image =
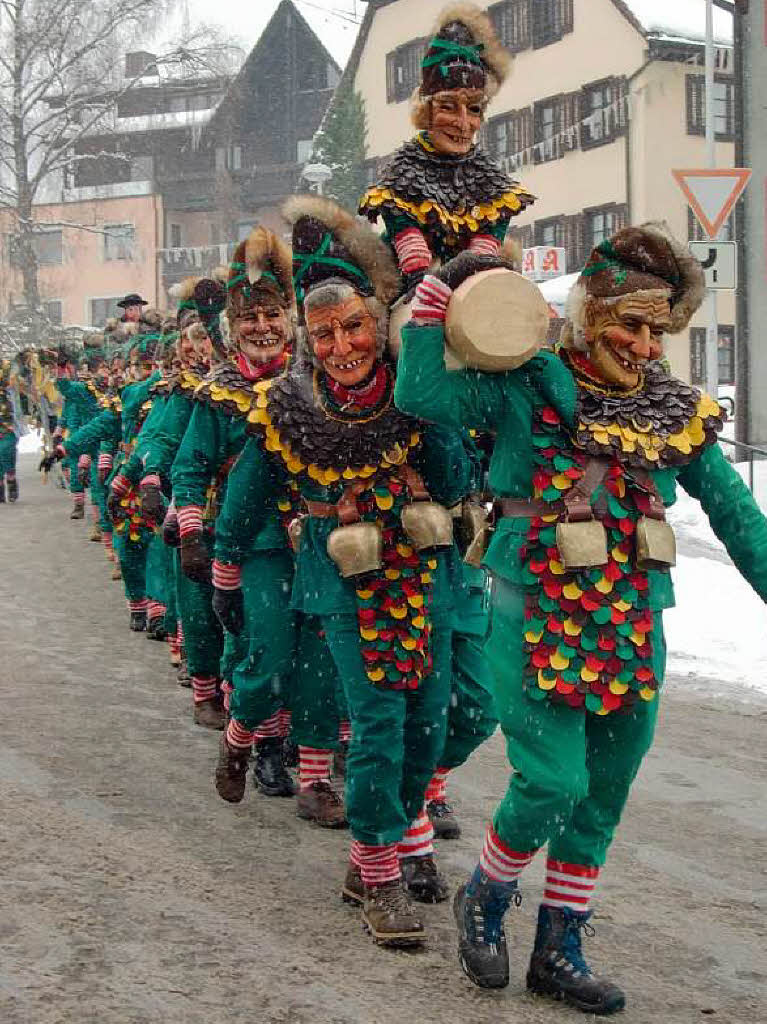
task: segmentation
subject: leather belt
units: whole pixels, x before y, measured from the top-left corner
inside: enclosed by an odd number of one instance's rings
[[[310,500],[304,500],[306,510],[309,516],[316,518],[334,518],[338,517],[338,509],[336,504]]]
[[[500,513],[503,517],[514,518],[531,518],[557,514],[564,510],[563,502],[547,503],[539,499],[525,499],[497,498],[495,504],[496,514]]]

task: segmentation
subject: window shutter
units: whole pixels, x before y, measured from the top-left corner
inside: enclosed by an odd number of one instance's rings
[[[396,90],[396,51],[386,54],[386,77],[387,103],[395,102]]]
[[[574,31],[574,0],[561,0],[561,31],[563,35]]]

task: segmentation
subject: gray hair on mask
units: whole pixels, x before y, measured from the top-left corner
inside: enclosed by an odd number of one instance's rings
[[[337,305],[354,297],[360,297],[368,311],[376,321],[376,350],[379,358],[383,355],[388,339],[388,329],[389,313],[387,307],[376,298],[363,296],[349,283],[340,279],[332,278],[311,290],[304,299],[304,311]],[[308,336],[305,323],[298,330],[299,340],[305,351],[316,365],[317,363]]]

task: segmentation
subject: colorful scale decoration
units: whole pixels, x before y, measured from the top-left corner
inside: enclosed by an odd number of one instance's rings
[[[372,683],[391,689],[416,689],[432,666],[430,608],[432,596],[433,572],[437,566],[437,561],[420,556],[408,542],[401,527],[400,516],[409,499],[405,485],[394,478],[376,480],[370,492],[363,493],[357,503],[363,519],[379,521],[383,536],[383,571],[369,576],[356,589],[361,650],[368,678]]]
[[[613,461],[605,482],[607,515],[600,517],[608,535],[608,564],[596,568],[568,572],[560,561],[556,541],[557,514],[532,519],[525,546],[520,551],[526,595],[525,649],[527,656],[525,683],[528,695],[535,700],[553,699],[601,715],[631,707],[638,700],[653,701],[659,686],[652,667],[653,614],[649,604],[649,579],[647,573],[636,568],[634,554],[636,524],[640,516],[649,512],[648,498],[625,473],[619,461]],[[560,504],[564,494],[583,476],[586,457],[573,447],[556,411],[548,406],[535,411],[533,425],[534,464],[534,496],[550,504]]]
[[[133,542],[141,541],[147,533],[155,533],[154,524],[144,516],[138,489],[132,487],[124,497],[119,501],[123,514],[114,524],[115,531],[122,534],[127,533],[128,539]]]

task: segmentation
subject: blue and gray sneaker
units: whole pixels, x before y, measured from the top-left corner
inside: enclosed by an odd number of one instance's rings
[[[457,891],[454,901],[454,911],[459,933],[459,961],[464,972],[475,985],[484,988],[503,988],[509,984],[509,959],[503,919],[512,902],[519,906],[521,898],[516,881],[511,883],[502,883],[494,881],[477,866],[469,882]]]

